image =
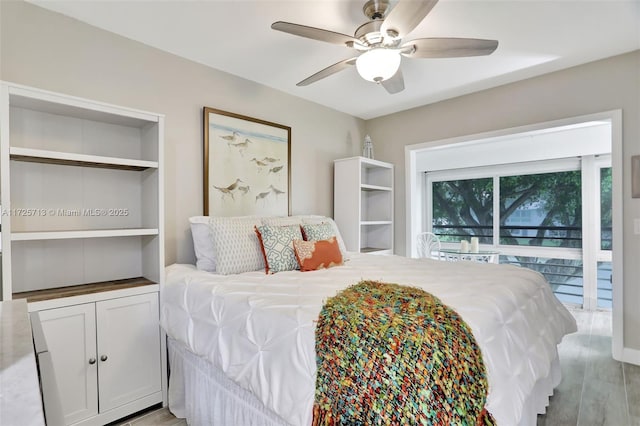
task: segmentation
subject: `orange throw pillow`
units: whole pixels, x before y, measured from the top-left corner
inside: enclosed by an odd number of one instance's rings
[[[312,241],[294,240],[293,243],[296,257],[300,266],[300,271],[310,271],[338,266],[343,264],[342,255],[335,236],[327,240]]]

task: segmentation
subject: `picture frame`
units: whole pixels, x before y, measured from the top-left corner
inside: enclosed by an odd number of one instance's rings
[[[632,198],[640,198],[640,155],[636,155],[631,157],[632,165],[631,171],[632,173]]]
[[[204,166],[203,170],[204,216],[224,216],[269,215],[283,216],[290,215],[291,209],[290,183],[291,167],[290,163],[291,151],[291,127],[251,117],[204,106],[203,110],[204,138]]]

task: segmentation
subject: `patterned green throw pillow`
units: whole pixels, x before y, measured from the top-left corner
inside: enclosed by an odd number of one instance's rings
[[[304,235],[304,239],[307,241],[316,241],[327,240],[332,237],[336,237],[333,225],[327,222],[325,222],[318,224],[302,224],[302,231]]]
[[[299,265],[295,255],[293,244],[294,239],[302,240],[302,236],[299,225],[281,226],[276,226],[262,225],[255,228],[259,239],[261,243],[266,267],[266,273],[273,273],[299,269]]]

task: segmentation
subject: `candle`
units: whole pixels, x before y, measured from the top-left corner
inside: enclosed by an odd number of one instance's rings
[[[471,238],[470,247],[470,251],[473,253],[478,253],[479,251],[479,241],[478,237],[473,237]]]
[[[461,240],[460,243],[460,252],[464,253],[468,253],[469,251],[469,242],[466,240]]]

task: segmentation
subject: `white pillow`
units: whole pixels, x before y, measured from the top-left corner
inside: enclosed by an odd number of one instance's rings
[[[285,226],[298,225],[302,225],[302,216],[269,216],[262,218],[262,224],[269,226]]]
[[[196,258],[196,266],[198,270],[202,270],[210,272],[216,272],[216,256],[210,228],[209,225],[209,217],[201,216],[197,216],[189,218]]]
[[[259,216],[245,216],[243,217],[209,217],[209,224],[214,250],[217,273],[225,275],[259,270],[265,268],[264,259],[260,243],[255,231],[255,226],[260,226],[262,222]]]

